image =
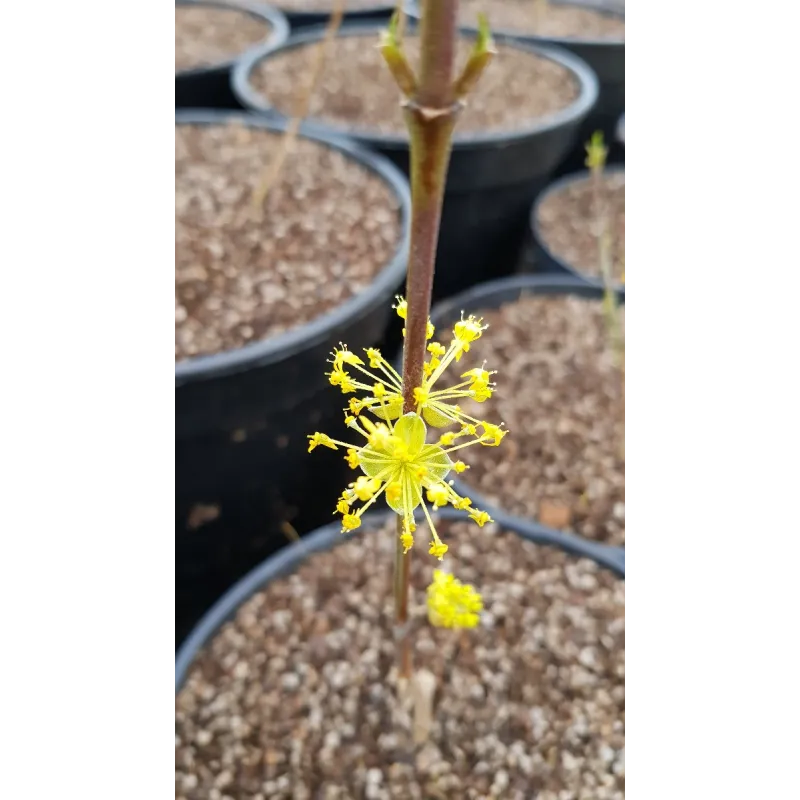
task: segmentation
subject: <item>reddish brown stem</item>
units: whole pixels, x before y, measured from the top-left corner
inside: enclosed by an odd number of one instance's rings
[[[411,240],[406,291],[407,309],[403,369],[403,386],[404,414],[415,410],[414,389],[421,386],[426,349],[426,334],[431,302],[435,260],[444,190],[457,108],[453,101],[453,62],[456,43],[457,0],[423,0],[420,24],[420,66],[416,93],[405,103],[405,116],[410,138],[410,169],[412,200]],[[412,667],[412,649],[408,626],[410,552],[405,554],[400,539],[401,527],[399,523],[394,573],[396,616],[400,676],[409,679]]]

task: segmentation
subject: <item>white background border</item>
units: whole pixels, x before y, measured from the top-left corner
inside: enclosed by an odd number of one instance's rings
[[[0,303],[3,501],[0,541],[2,796],[8,798],[76,797],[109,800],[153,800],[173,794],[174,510],[173,302],[173,15],[167,2],[120,3],[93,2],[4,5],[0,142],[3,205]],[[627,793],[636,800],[788,798],[798,793],[798,570],[800,563],[798,510],[800,229],[797,10],[792,4],[736,6],[718,3],[669,4],[636,0],[627,14],[627,412]]]

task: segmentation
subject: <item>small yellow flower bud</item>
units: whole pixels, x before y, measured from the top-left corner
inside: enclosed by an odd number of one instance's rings
[[[481,403],[491,398],[493,393],[493,389],[485,385],[476,385],[478,386],[473,385],[472,392],[472,396],[475,401]]]
[[[356,469],[359,465],[359,457],[358,452],[355,448],[350,448],[347,452],[346,460],[351,469]]]
[[[441,344],[436,342],[431,342],[427,347],[427,351],[436,357],[440,357],[445,355],[446,351],[445,347]]]
[[[353,353],[347,350],[345,345],[341,345],[343,349],[341,350],[334,349],[334,368],[340,368],[343,363],[355,365],[362,365],[365,363],[360,358]]]
[[[453,468],[456,473],[462,473],[469,468],[464,462],[459,460],[455,462]]]
[[[476,509],[469,512],[469,517],[478,524],[479,527],[483,527],[483,525],[489,522],[493,522],[490,516],[486,511],[479,511]]]
[[[412,533],[405,532],[399,536],[400,538],[403,549],[404,554],[408,553],[411,548],[412,548],[414,543],[414,539]]]
[[[396,298],[397,304],[392,307],[395,309],[398,316],[403,319],[406,319],[407,315],[407,301],[403,298],[397,295]]]
[[[454,325],[454,330],[455,338],[464,343],[469,343],[479,338],[487,326],[482,325],[482,320],[471,315],[466,320],[462,319]]]
[[[364,351],[368,357],[370,367],[377,370],[380,366],[382,361],[382,357],[380,351],[375,348],[368,348]]]
[[[354,530],[361,526],[361,520],[357,515],[351,514],[345,514],[342,519],[342,526],[343,530]]]
[[[345,425],[349,427],[349,426],[355,422],[356,422],[356,418],[352,415],[346,414],[344,419]]]
[[[386,390],[385,386],[381,383],[376,383],[373,387],[372,391],[375,398],[379,400],[386,395]]]
[[[509,431],[503,430],[499,426],[484,422],[482,424],[484,432],[480,440],[480,444],[487,446],[498,446],[508,432]]]
[[[336,512],[343,515],[349,514],[350,510],[349,505],[345,499],[340,499],[337,504],[336,508]]]
[[[364,407],[364,403],[357,398],[351,398],[349,401],[349,408],[352,413],[357,416]]]
[[[380,487],[380,481],[363,476],[359,476],[355,483],[351,485],[356,496],[359,500],[364,501],[371,499]]]
[[[324,446],[334,450],[338,449],[337,445],[325,434],[316,431],[314,434],[307,437],[309,440],[309,445],[308,452],[312,452],[317,446]]]
[[[432,339],[435,332],[435,328],[429,318],[427,323],[426,330],[426,339]]]
[[[434,570],[433,581],[427,591],[427,600],[429,620],[433,626],[449,628],[471,628],[477,626],[479,622],[479,614],[483,607],[482,597],[470,584],[463,584],[452,575],[445,573],[441,570]]]
[[[434,504],[434,507],[439,507],[447,504],[449,496],[446,485],[440,484],[436,484],[428,489],[427,493],[427,497],[430,502]]]
[[[471,499],[468,497],[463,497],[453,502],[454,508],[461,510],[466,510],[470,508],[472,503]]]
[[[428,402],[429,398],[429,393],[420,387],[415,388],[413,393],[415,402],[418,406]]]
[[[490,373],[482,368],[475,368],[466,372],[461,375],[462,378],[470,378],[474,386],[476,384],[488,384],[490,377]]]
[[[453,444],[457,435],[453,432],[446,432],[440,436],[439,444],[443,446],[449,446]]]
[[[438,542],[435,540],[431,542],[428,552],[442,562],[444,556],[448,550],[448,546],[442,542]]]
[[[329,375],[329,381],[331,385],[336,386],[341,384],[342,380],[346,377],[346,373],[338,369],[334,369]]]

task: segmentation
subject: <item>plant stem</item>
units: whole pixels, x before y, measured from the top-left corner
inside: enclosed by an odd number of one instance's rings
[[[456,39],[457,0],[424,0],[420,22],[420,64],[416,92],[405,102],[404,111],[410,139],[410,170],[412,201],[411,238],[406,290],[407,308],[403,366],[403,413],[415,411],[414,389],[421,386],[426,349],[426,335],[431,303],[436,251],[447,169],[450,155],[452,135],[458,108],[453,102],[452,74]],[[394,582],[400,677],[410,679],[412,664],[412,642],[407,628],[411,552],[404,554],[399,535],[401,531],[399,519]]]
[[[399,5],[380,46],[387,64],[406,99],[403,106],[410,144],[410,175],[412,202],[410,248],[406,288],[407,305],[402,379],[403,414],[416,411],[415,389],[422,385],[438,236],[454,126],[464,97],[476,84],[495,51],[486,19],[480,16],[479,32],[471,54],[459,78],[453,82],[453,69],[457,38],[458,0],[422,0],[419,29],[420,47],[419,75],[415,76],[402,51],[403,16]],[[396,624],[395,633],[398,646],[400,678],[411,678],[412,654],[408,618],[410,567],[410,551],[406,553],[399,537],[403,533],[402,522],[398,517],[396,554],[394,565],[394,585]]]

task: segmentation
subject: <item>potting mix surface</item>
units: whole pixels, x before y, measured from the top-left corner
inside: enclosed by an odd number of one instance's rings
[[[411,569],[412,587],[410,616],[415,627],[415,667],[436,677],[427,741],[414,745],[409,707],[397,698],[391,569],[396,531],[393,519],[380,530],[368,530],[328,552],[312,556],[294,573],[252,596],[200,654],[176,700],[176,800],[449,800],[502,798],[506,800],[623,800],[624,792],[624,583],[590,562],[527,542],[492,525],[440,522],[436,527],[451,545],[443,566],[480,590],[485,604],[480,626],[465,632],[431,628],[426,620],[425,590],[437,561],[425,553],[429,534],[420,524]]]
[[[455,132],[456,139],[466,134],[516,130],[567,107],[578,97],[579,87],[569,70],[552,61],[514,47],[498,45],[499,52],[469,97],[467,105],[459,117]],[[324,65],[310,103],[310,115],[337,127],[406,136],[406,128],[400,104],[400,93],[376,45],[376,35],[339,36],[329,44],[324,56]],[[266,101],[289,117],[297,112],[298,76],[307,75],[311,70],[317,43],[284,50],[259,62],[252,71],[250,81],[254,88]],[[415,69],[419,51],[419,38],[411,35],[404,37],[403,48]],[[473,44],[473,39],[460,38],[456,64],[464,63]]]
[[[270,24],[242,11],[203,6],[192,7],[175,5],[175,51],[176,71],[205,67],[229,61],[268,37],[271,31]]]
[[[589,178],[573,182],[548,196],[539,206],[537,219],[542,240],[550,252],[563,262],[588,275],[601,276],[597,236],[598,220],[606,219],[607,230],[610,235],[612,276],[617,280],[624,279],[625,207],[625,179],[623,171],[611,171],[602,176],[599,195],[601,214],[597,215],[593,184]]]
[[[459,7],[459,24],[477,27],[478,13],[486,13],[492,28],[496,30],[505,29],[536,36],[592,40],[623,40],[625,29],[624,18],[600,12],[591,8],[536,0],[492,0],[490,5],[483,0],[461,0]]]
[[[281,135],[232,123],[228,125],[176,125],[176,360],[231,349],[280,333],[322,315],[365,289],[395,255],[401,233],[399,203],[389,186],[374,173],[337,151],[299,137],[259,214],[253,199],[279,146]]]
[[[533,518],[552,528],[574,531],[586,537],[614,544],[624,544],[624,375],[615,364],[613,350],[601,302],[569,297],[527,297],[493,310],[470,310],[490,325],[486,333],[470,350],[471,363],[486,360],[486,370],[496,370],[497,390],[489,401],[479,405],[472,400],[461,404],[466,413],[493,423],[504,422],[509,431],[500,447],[472,447],[469,452],[469,469],[458,477],[494,505],[517,516]],[[624,307],[618,309],[624,332]]]

